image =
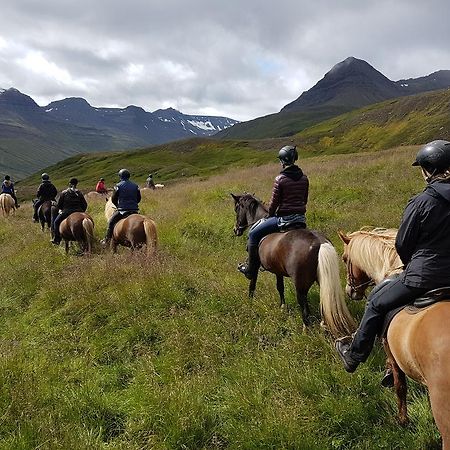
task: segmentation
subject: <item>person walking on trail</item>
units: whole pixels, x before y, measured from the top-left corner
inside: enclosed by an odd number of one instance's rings
[[[16,195],[14,185],[9,175],[5,175],[2,184],[1,189],[1,193],[9,194],[13,199],[15,203],[15,207],[18,208],[20,207]]]
[[[360,363],[365,362],[370,354],[376,337],[381,331],[385,317],[389,311],[412,302],[426,292],[433,289],[448,286],[450,269],[450,141],[436,140],[427,144],[420,149],[412,166],[421,166],[422,175],[427,184],[423,192],[410,199],[405,209],[396,237],[395,247],[404,265],[404,270],[399,277],[383,282],[373,289],[369,297],[366,309],[358,329],[353,338],[347,337],[335,342],[336,349],[346,371],[351,373],[355,371]]]
[[[109,244],[113,235],[114,225],[122,219],[128,216],[139,212],[139,203],[141,200],[141,194],[138,185],[130,180],[130,172],[126,169],[121,169],[118,173],[120,181],[114,188],[114,192],[111,198],[112,203],[117,207],[117,211],[112,215],[108,223],[107,229],[105,237],[101,242],[105,246]]]
[[[154,190],[156,187],[153,179],[153,175],[151,172],[146,180],[146,187]]]
[[[60,213],[54,218],[52,216],[52,228],[53,238],[51,242],[56,245],[59,245],[61,241],[61,237],[59,227],[62,221],[68,217],[72,212],[85,212],[87,208],[87,203],[81,191],[77,189],[78,181],[76,178],[71,178],[69,182],[69,187],[60,194],[56,207]]]
[[[272,194],[268,209],[268,217],[260,220],[252,226],[249,232],[247,249],[248,253],[248,262],[239,264],[237,269],[248,278],[252,280],[260,265],[258,249],[261,239],[268,234],[277,232],[290,226],[295,226],[301,228],[306,228],[306,220],[305,216],[309,190],[309,182],[307,177],[300,168],[294,163],[298,158],[298,153],[295,146],[284,146],[279,151],[278,158],[282,167],[280,174],[276,177],[273,186]]]
[[[38,212],[39,208],[44,202],[49,201],[55,201],[58,192],[55,186],[51,183],[49,175],[47,173],[43,173],[41,176],[42,181],[38,188],[36,195],[37,199],[33,204],[34,210],[33,217],[34,222],[38,222]]]
[[[98,193],[103,194],[107,194],[107,192],[108,192],[106,187],[104,178],[100,178],[100,179],[97,184],[95,190]]]

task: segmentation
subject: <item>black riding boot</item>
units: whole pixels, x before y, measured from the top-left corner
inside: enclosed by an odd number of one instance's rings
[[[248,263],[242,263],[238,265],[238,270],[242,273],[249,279],[254,278],[257,273],[260,266],[259,251],[258,245],[248,245]]]

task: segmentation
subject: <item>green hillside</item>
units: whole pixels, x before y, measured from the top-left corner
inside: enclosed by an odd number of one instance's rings
[[[159,236],[159,256],[148,261],[140,254],[131,255],[125,248],[115,256],[99,249],[90,257],[79,257],[75,251],[65,257],[63,249],[50,246],[48,234],[31,222],[31,204],[25,202],[14,218],[0,220],[1,261],[0,266],[0,388],[0,449],[263,449],[440,449],[440,439],[432,419],[426,389],[410,381],[408,400],[411,425],[402,429],[395,420],[396,404],[394,392],[379,387],[385,359],[379,345],[367,363],[351,375],[344,371],[335,354],[331,340],[319,327],[318,287],[311,290],[309,297],[316,324],[304,334],[292,287],[287,288],[287,310],[279,310],[274,275],[261,273],[253,302],[247,299],[247,281],[235,268],[245,256],[245,239],[233,236],[234,212],[230,192],[252,191],[265,201],[269,198],[272,182],[280,167],[275,163],[249,167],[242,157],[233,163],[245,165],[214,175],[212,167],[205,168],[210,177],[179,180],[162,190],[146,192],[141,210],[156,220]],[[359,154],[320,156],[299,161],[311,181],[308,226],[324,231],[342,252],[337,230],[353,231],[364,225],[396,227],[407,199],[424,185],[417,169],[409,165],[418,148],[408,147]],[[102,161],[82,159],[76,174],[90,183],[99,176]],[[94,219],[96,238],[102,238],[106,224],[103,215],[103,200],[88,205]],[[356,318],[362,317],[364,303],[348,304]],[[72,169],[59,165],[54,172],[65,179]],[[153,168],[169,176],[170,168],[161,163]],[[148,156],[143,151],[142,173],[147,172]],[[209,155],[197,153],[195,167]]]

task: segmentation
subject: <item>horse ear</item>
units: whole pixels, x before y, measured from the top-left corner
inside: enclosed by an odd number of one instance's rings
[[[346,244],[348,244],[349,243],[351,239],[349,238],[347,234],[345,234],[342,230],[338,230],[338,234],[342,241]]]
[[[236,195],[232,193],[229,194],[233,197],[233,198],[236,203],[239,202],[240,196],[238,195]]]

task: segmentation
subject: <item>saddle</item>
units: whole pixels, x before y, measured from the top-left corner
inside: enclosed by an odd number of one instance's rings
[[[381,332],[379,337],[386,337],[387,331],[391,321],[398,313],[404,309],[406,309],[409,314],[415,314],[423,310],[423,309],[441,301],[450,301],[450,286],[447,286],[428,291],[419,298],[415,299],[413,303],[399,307],[393,310],[389,311],[385,318]]]

